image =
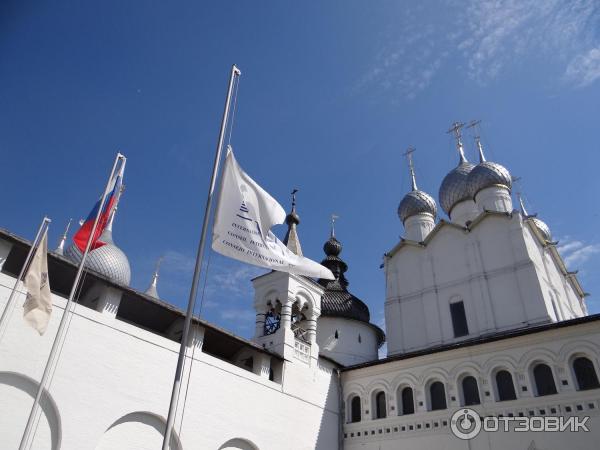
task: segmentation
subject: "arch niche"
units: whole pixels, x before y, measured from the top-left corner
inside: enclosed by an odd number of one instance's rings
[[[153,450],[160,449],[162,445],[166,422],[164,418],[155,414],[148,412],[133,412],[122,417],[112,424],[105,432],[95,450]],[[178,435],[173,430],[170,446],[171,450],[183,450]]]
[[[257,446],[245,439],[235,438],[228,441],[217,450],[259,450]]]
[[[39,384],[32,379],[22,374],[11,372],[0,372],[0,418],[12,417],[11,420],[0,420],[0,447],[10,449],[19,447],[24,427],[30,412]],[[59,450],[61,443],[61,421],[56,404],[48,392],[44,392],[40,402],[42,414],[34,435],[32,448],[39,450]],[[23,428],[13,425],[21,424]]]

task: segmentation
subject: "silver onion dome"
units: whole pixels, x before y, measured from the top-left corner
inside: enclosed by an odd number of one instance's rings
[[[449,215],[453,207],[458,203],[464,200],[472,199],[471,190],[469,187],[468,176],[475,166],[466,160],[461,153],[461,159],[459,165],[447,174],[443,180],[439,190],[439,197],[440,205],[445,212]]]
[[[398,215],[403,224],[406,220],[406,219],[414,215],[426,213],[431,215],[435,218],[437,214],[437,206],[434,199],[428,194],[419,190],[414,190],[407,193],[400,202],[398,209]]]
[[[416,177],[412,157],[412,153],[416,150],[412,147],[409,148],[405,154],[408,159],[410,178],[411,176],[411,191],[406,194],[401,201],[398,208],[398,215],[402,223],[404,224],[407,218],[419,214],[429,214],[435,219],[437,212],[437,206],[434,199],[428,194],[418,189],[416,181]]]
[[[128,259],[124,252],[113,243],[112,236],[112,230],[107,227],[100,239],[107,244],[89,252],[85,262],[85,267],[103,275],[113,282],[117,284],[128,286],[131,279],[131,271]],[[82,253],[77,246],[71,245],[67,250],[65,256],[77,265],[81,261]]]
[[[486,188],[494,186],[502,186],[511,191],[512,185],[512,179],[508,170],[500,164],[488,161],[483,161],[474,168],[470,173],[467,181],[471,191],[471,197],[474,198],[477,193]]]
[[[512,177],[508,170],[503,166],[497,163],[486,160],[481,142],[478,135],[475,137],[478,149],[480,162],[470,173],[468,179],[468,183],[471,190],[471,196],[474,198],[478,192],[486,188],[494,186],[502,186],[506,188],[510,191],[512,187]]]

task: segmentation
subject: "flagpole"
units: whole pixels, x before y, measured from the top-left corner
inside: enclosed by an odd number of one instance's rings
[[[13,302],[19,283],[23,277],[32,259],[44,233],[46,232],[51,219],[45,216],[42,221],[35,238],[31,246],[24,263],[14,285],[3,312],[0,318],[0,340],[2,339],[10,314],[14,308]]]
[[[95,234],[99,219],[103,209],[114,176],[119,162],[125,163],[126,159],[122,154],[118,153],[116,157],[105,189],[99,205],[97,214],[94,221],[92,229],[87,241],[75,278],[51,349],[46,364],[28,420],[20,443],[19,450],[26,450],[36,415],[38,411],[41,397],[46,388],[47,382],[63,337],[67,320],[70,315],[70,309],[83,271],[86,258],[91,246],[93,238]]]
[[[203,257],[205,243],[213,197],[214,190],[220,162],[223,143],[228,119],[233,88],[235,79],[241,75],[241,71],[234,64],[231,69],[230,77],[222,121],[216,151],[211,179],[209,188],[200,240],[198,248],[193,277],[188,303],[179,353],[173,385],[162,450],[169,450],[170,443],[176,412],[183,371],[183,365],[185,358],[185,354],[197,292],[198,284]]]

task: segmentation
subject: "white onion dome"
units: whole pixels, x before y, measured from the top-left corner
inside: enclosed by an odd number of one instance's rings
[[[437,216],[437,206],[435,200],[428,194],[419,190],[412,190],[405,195],[401,201],[398,208],[398,215],[403,224],[409,217],[419,214],[429,214],[434,218]]]
[[[467,180],[471,191],[471,197],[473,198],[482,190],[489,187],[498,186],[505,187],[510,191],[512,187],[512,177],[508,170],[503,166],[495,162],[487,161],[484,155],[482,145],[478,138],[477,140],[477,144],[479,151],[480,162],[470,173]]]
[[[107,228],[99,239],[106,244],[89,252],[86,258],[85,267],[102,275],[114,283],[121,285],[128,286],[131,280],[131,268],[127,257],[123,251],[114,244],[112,237],[112,231]],[[77,246],[71,245],[67,250],[65,256],[77,265],[81,261],[82,253]]]
[[[538,218],[534,215],[529,215],[524,205],[524,203],[520,193],[517,193],[520,205],[522,215],[533,223],[543,238],[547,241],[552,241],[551,237],[552,238],[550,230],[548,226],[545,222]]]
[[[548,241],[552,241],[552,238],[550,230],[547,224],[541,220],[536,217],[530,217],[529,219],[531,220],[538,230],[544,239],[544,240]]]
[[[439,199],[440,205],[445,212],[449,215],[453,207],[458,203],[465,200],[472,199],[471,190],[469,187],[468,176],[475,166],[464,158],[463,154],[461,153],[459,165],[448,173],[443,180],[439,190]]]

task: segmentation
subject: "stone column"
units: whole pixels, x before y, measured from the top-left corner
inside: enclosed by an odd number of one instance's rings
[[[255,339],[260,337],[264,335],[265,316],[268,310],[268,305],[255,306],[256,310],[255,335]]]
[[[294,302],[294,299],[289,297],[282,303],[281,314],[281,324],[280,329],[291,329],[291,322],[292,306]]]
[[[306,326],[307,336],[310,344],[313,345],[316,343],[316,337],[317,323],[318,315],[314,313],[310,315],[310,316],[306,321]]]
[[[529,386],[528,379],[529,378],[526,373],[520,372],[516,372],[514,378],[515,389],[517,398],[526,398],[534,396],[533,390],[533,386]]]
[[[204,336],[205,332],[205,328],[199,325],[192,324],[188,338],[187,347],[191,349],[195,347],[196,349],[201,351],[203,346]]]
[[[0,270],[2,270],[2,268],[12,248],[12,244],[9,243],[5,241],[0,241]]]
[[[122,291],[112,287],[108,286],[103,286],[100,291],[97,303],[95,307],[96,311],[113,318],[116,317],[122,296]]]
[[[271,356],[267,354],[263,353],[256,353],[253,357],[253,372],[263,378],[269,379],[271,364]]]

